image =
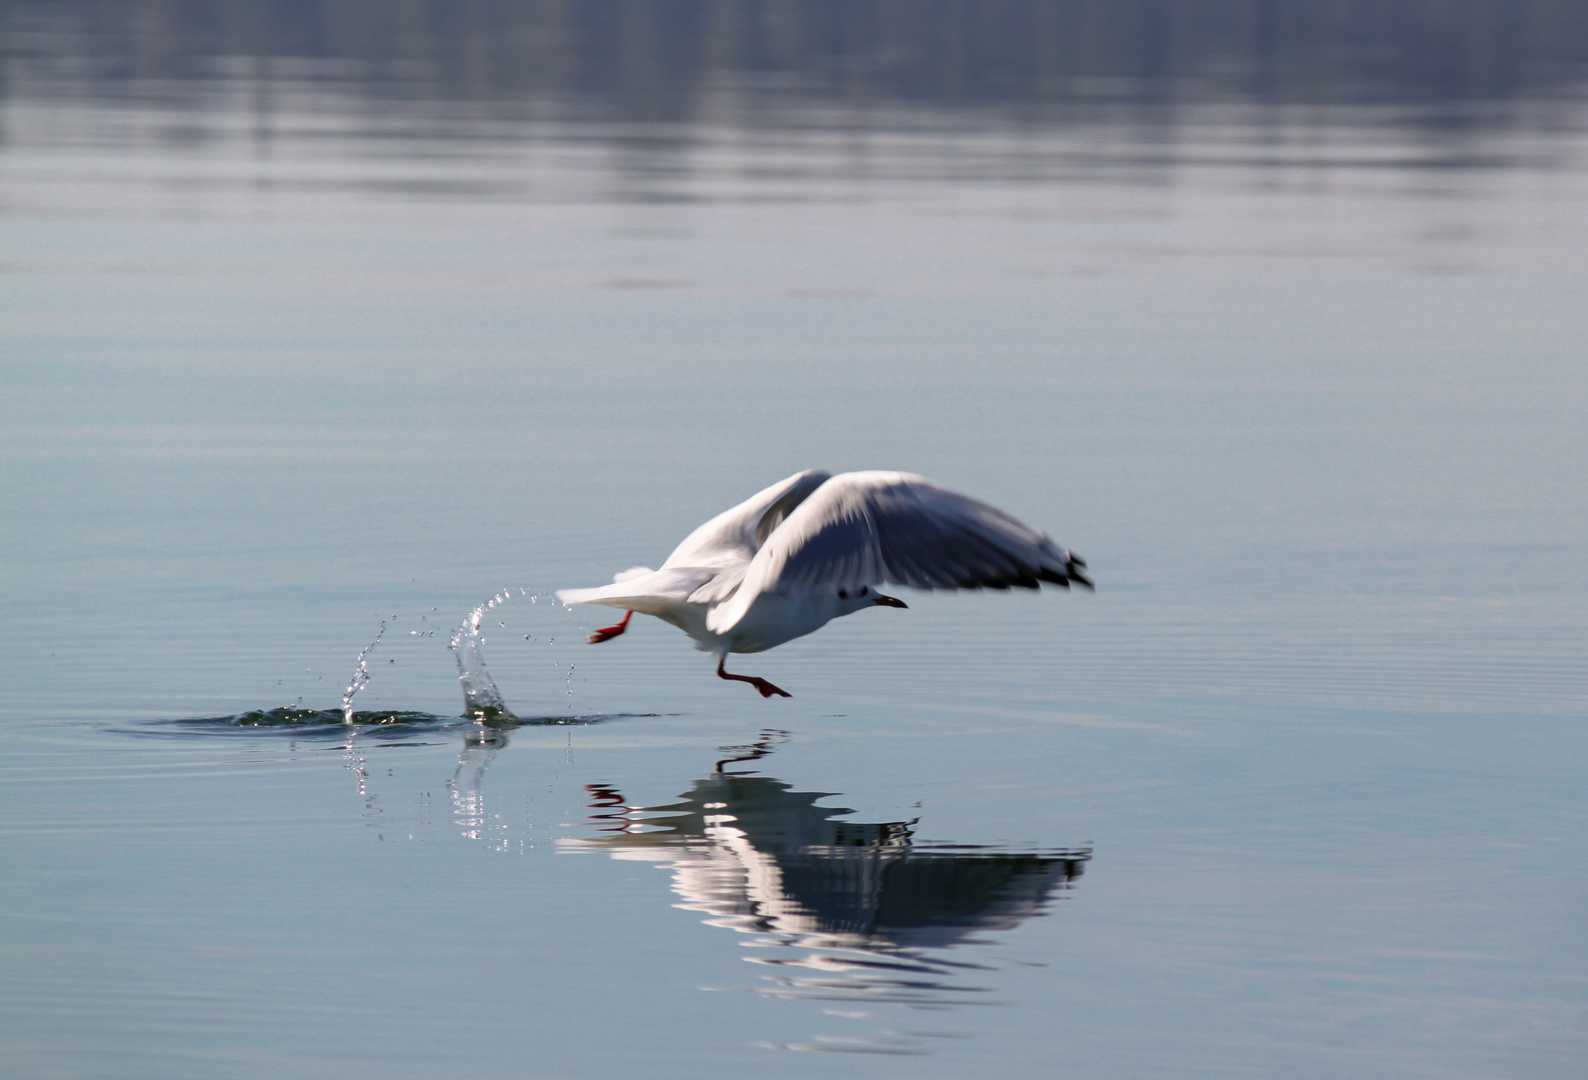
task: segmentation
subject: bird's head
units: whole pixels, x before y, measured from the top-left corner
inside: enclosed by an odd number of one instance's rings
[[[894,597],[881,594],[866,584],[856,588],[841,587],[836,591],[840,615],[846,615],[865,608],[880,606],[908,608],[904,602]]]

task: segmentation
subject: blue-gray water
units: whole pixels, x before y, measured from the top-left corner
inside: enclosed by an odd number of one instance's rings
[[[1528,36],[1484,33],[1493,5],[1468,3],[1456,45],[1408,16],[1370,50],[1349,27],[1324,70],[1281,3],[1275,48],[1230,60],[1210,23],[1173,37],[1165,59],[1121,28],[1087,65],[1071,54],[994,79],[1010,27],[945,75],[942,25],[823,53],[836,8],[745,4],[769,40],[740,56],[695,24],[519,69],[507,61],[552,24],[362,37],[357,18],[257,24],[245,42],[221,2],[188,26],[159,4],[92,34],[93,5],[10,5],[0,147],[0,1071],[19,1077],[517,1077],[916,1076],[1577,1077],[1588,1048],[1586,657],[1588,112],[1562,6],[1531,5]],[[561,610],[545,594],[660,560],[693,525],[790,472],[809,467],[912,469],[994,502],[1088,557],[1096,594],[916,596],[734,664],[795,694],[773,701],[719,680],[682,634],[651,619],[601,647],[582,643],[607,610]],[[449,636],[491,599],[479,646],[510,709],[548,723],[491,729],[466,721]],[[1407,35],[1451,48],[1419,66],[1381,63]],[[377,636],[354,707],[367,724],[335,723],[360,654]]]

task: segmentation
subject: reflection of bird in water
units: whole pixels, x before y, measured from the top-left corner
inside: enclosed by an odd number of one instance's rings
[[[686,902],[678,906],[708,914],[707,923],[763,936],[759,944],[792,947],[807,954],[759,961],[847,978],[789,979],[773,992],[780,995],[940,1002],[944,992],[962,994],[971,988],[921,978],[969,966],[923,955],[922,950],[986,942],[973,937],[977,931],[1010,930],[1041,912],[1054,893],[1081,875],[1090,850],[1029,852],[915,843],[912,822],[861,823],[834,820],[852,811],[815,805],[824,793],[795,791],[784,782],[767,777],[718,772],[699,780],[674,804],[650,808],[628,807],[610,786],[589,786],[606,834],[596,839],[566,842],[572,847],[604,850],[616,858],[665,862],[673,872],[673,888]]]
[[[656,616],[686,631],[700,649],[719,656],[718,676],[752,684],[764,697],[789,695],[763,678],[726,673],[726,654],[760,652],[817,630],[835,618],[874,606],[906,607],[901,600],[875,592],[873,586],[889,583],[923,589],[1038,588],[1044,582],[1067,588],[1072,582],[1090,588],[1083,559],[1053,542],[1051,538],[998,509],[913,474],[871,471],[838,474],[812,470],[791,476],[706,522],[685,538],[657,571],[640,566],[618,574],[612,586],[558,591],[558,597],[567,604],[596,603],[626,609],[624,619],[589,636],[593,644],[623,634],[634,611]]]

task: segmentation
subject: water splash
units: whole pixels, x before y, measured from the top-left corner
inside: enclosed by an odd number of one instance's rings
[[[526,588],[505,588],[471,611],[450,637],[449,645],[458,667],[458,678],[464,694],[464,718],[485,724],[505,723],[510,724],[526,723],[509,708],[487,669],[481,648],[485,640],[483,629],[487,615],[513,597],[527,597],[532,605],[553,598],[551,593],[532,593]],[[354,699],[371,680],[370,655],[398,616],[392,615],[381,622],[375,638],[359,653],[353,675],[345,690],[337,716],[344,725],[353,726],[364,723],[368,714],[355,712]],[[548,717],[526,722],[548,723],[577,722],[574,712],[574,663],[563,664],[554,659],[550,662],[555,670],[562,670],[567,718]],[[429,614],[421,616],[421,628],[409,630],[409,637],[433,637],[436,629],[422,625],[429,622]],[[305,712],[300,700],[277,711],[285,715]],[[543,643],[555,647],[556,638],[548,635]],[[524,641],[537,642],[535,635],[523,634]],[[508,625],[506,620],[496,619],[498,626],[505,630]]]
[[[508,707],[488,673],[480,647],[483,642],[481,623],[486,612],[505,602],[511,594],[511,590],[505,590],[488,601],[472,610],[452,636],[449,646],[454,653],[465,702],[465,715],[479,722],[507,720],[512,721],[518,719]]]
[[[387,621],[382,620],[376,637],[358,655],[356,667],[351,680],[344,693],[342,700],[343,722],[350,725],[354,723],[354,697],[368,684],[370,677],[367,662],[367,656],[382,639],[387,627]]]

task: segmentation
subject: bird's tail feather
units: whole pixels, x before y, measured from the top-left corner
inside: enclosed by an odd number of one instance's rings
[[[556,594],[561,602],[568,605],[593,603],[634,610],[649,614],[667,605],[681,602],[706,580],[715,575],[716,570],[695,568],[676,568],[668,570],[654,571],[646,570],[639,575],[626,570],[614,584],[595,588],[558,590]]]

